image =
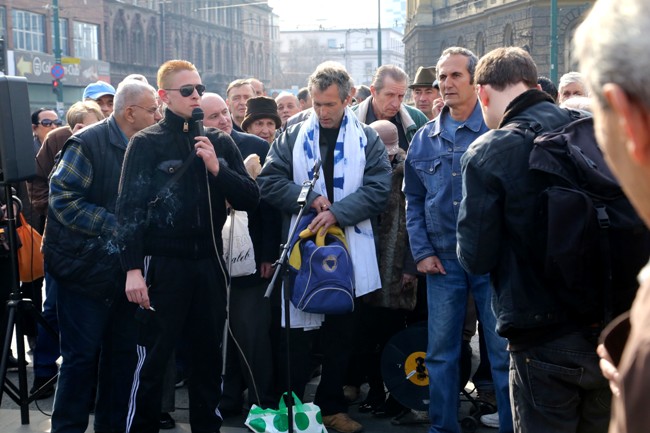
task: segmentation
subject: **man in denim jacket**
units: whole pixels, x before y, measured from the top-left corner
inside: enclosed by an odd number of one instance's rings
[[[456,253],[456,223],[462,192],[460,158],[474,140],[487,131],[472,83],[474,71],[478,58],[465,48],[453,47],[445,50],[439,60],[436,68],[441,91],[445,105],[439,117],[430,122],[415,135],[406,158],[404,191],[407,201],[407,225],[413,256],[419,271],[427,274],[428,310],[428,343],[426,363],[430,379],[430,406],[431,432],[458,432],[457,412],[459,393],[462,386],[459,382],[459,365],[463,327],[469,290],[473,294],[485,334],[495,385],[501,432],[513,431],[508,391],[508,358],[505,340],[497,335],[495,317],[490,307],[491,288],[488,275],[470,275],[460,266]]]

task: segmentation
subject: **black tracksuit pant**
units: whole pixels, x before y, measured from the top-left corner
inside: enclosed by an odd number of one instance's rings
[[[198,259],[186,258],[174,258],[153,256],[145,270],[151,304],[155,311],[139,309],[137,316],[141,320],[138,346],[138,366],[135,374],[127,422],[127,432],[136,433],[158,432],[163,379],[167,364],[182,330],[186,327],[189,340],[190,362],[188,389],[190,404],[190,422],[193,433],[213,433],[219,431],[222,421],[218,408],[221,395],[221,378],[222,364],[221,343],[226,312],[226,292],[223,271],[216,257]]]

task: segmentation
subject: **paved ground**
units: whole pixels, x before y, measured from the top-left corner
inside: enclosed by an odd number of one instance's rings
[[[49,417],[51,413],[53,398],[32,402],[29,406],[29,425],[21,425],[21,416],[20,407],[4,393],[0,405],[0,433],[45,433],[50,432],[50,426]],[[390,419],[380,419],[368,414],[362,414],[357,411],[358,403],[351,405],[349,413],[353,418],[362,423],[367,433],[427,433],[428,425],[424,424],[397,426],[391,424]],[[183,387],[176,391],[176,410],[172,415],[177,422],[176,429],[166,431],[172,433],[190,432],[188,407],[187,388]],[[240,433],[249,431],[244,425],[245,416],[226,419],[221,433]],[[465,400],[461,405],[459,413],[459,419],[466,417],[473,406]],[[311,401],[319,378],[315,378],[307,389],[305,401]],[[496,433],[497,429],[491,429],[477,423],[477,433]],[[12,382],[17,383],[19,374],[10,372],[7,376]],[[33,371],[30,365],[27,369],[29,387],[31,387]],[[93,433],[92,420],[87,432]],[[29,352],[26,357],[31,361]]]

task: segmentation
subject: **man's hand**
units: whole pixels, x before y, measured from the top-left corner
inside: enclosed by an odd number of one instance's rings
[[[328,210],[331,205],[331,202],[325,197],[321,195],[320,195],[311,203],[311,208],[315,209],[317,213],[321,214],[320,213]]]
[[[601,357],[599,365],[602,373],[605,378],[609,380],[610,389],[615,396],[620,396],[619,379],[619,373],[610,356],[603,344],[599,344],[597,348],[597,354]]]
[[[407,285],[405,284],[413,283],[417,278],[417,276],[412,274],[404,273],[402,276],[402,286]]]
[[[204,136],[198,136],[194,138],[198,141],[195,144],[196,155],[202,159],[207,169],[212,175],[217,176],[219,171],[219,163],[214,147],[208,138]]]
[[[77,132],[86,126],[86,125],[80,122],[74,125],[76,126],[72,129],[73,134]]]
[[[260,273],[261,277],[266,279],[270,279],[273,275],[274,270],[272,266],[272,263],[268,262],[262,262],[260,266]]]
[[[437,98],[439,99],[434,100],[432,108],[432,113],[434,117],[437,117],[442,110],[445,104],[443,98]]]
[[[326,231],[330,226],[336,224],[337,222],[336,218],[333,213],[329,210],[331,203],[325,196],[319,196],[311,203],[311,208],[315,209],[318,214],[311,223],[308,228],[315,234],[319,230]]]
[[[148,289],[141,270],[139,269],[134,269],[127,272],[125,291],[127,298],[130,302],[135,303],[146,309],[150,309],[150,302],[148,294]]]
[[[314,219],[308,227],[312,233],[316,233],[320,230],[323,235],[329,227],[337,223],[336,217],[334,215],[331,211],[327,210],[319,213]]]
[[[250,176],[255,180],[260,173],[262,168],[260,159],[259,155],[255,154],[251,154],[244,159],[244,164],[247,171]]]
[[[417,263],[417,271],[427,274],[439,274],[446,275],[446,272],[440,260],[437,256],[431,256],[422,260]]]

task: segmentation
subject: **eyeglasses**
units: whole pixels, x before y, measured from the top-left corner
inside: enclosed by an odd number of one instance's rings
[[[57,126],[61,126],[63,122],[59,119],[52,120],[50,119],[44,119],[39,122],[37,122],[37,126],[39,124],[45,127],[50,127],[53,125]]]
[[[206,89],[204,85],[200,84],[195,85],[187,84],[189,85],[184,85],[179,88],[175,89],[162,89],[168,91],[175,90],[180,92],[181,96],[185,97],[189,97],[189,96],[193,95],[195,88],[199,96],[202,96]]]
[[[150,108],[143,107],[136,104],[134,104],[130,106],[133,107],[137,107],[142,109],[149,113],[150,115],[154,115],[159,109],[158,107],[154,107]]]

